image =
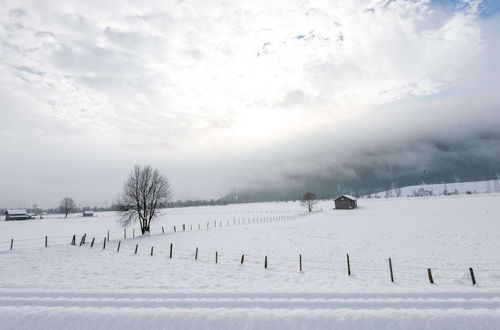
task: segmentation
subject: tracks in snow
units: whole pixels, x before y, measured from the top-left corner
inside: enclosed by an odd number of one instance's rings
[[[341,293],[337,294],[303,293],[288,294],[284,293],[187,293],[86,293],[27,291],[0,291],[0,309],[9,307],[107,308],[118,309],[123,308],[160,309],[246,309],[327,310],[348,309],[352,310],[411,309],[423,310],[430,309],[463,309],[467,310],[476,309],[500,309],[500,293],[471,292],[455,293],[431,293],[357,294]]]

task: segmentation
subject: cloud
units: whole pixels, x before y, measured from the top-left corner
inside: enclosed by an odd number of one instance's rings
[[[442,168],[467,169],[466,173],[485,171],[491,160],[487,153],[496,154],[496,138],[482,139],[492,131],[481,122],[496,123],[498,100],[493,86],[498,86],[499,18],[489,1],[303,1],[280,3],[257,1],[242,4],[220,1],[194,2],[129,2],[117,7],[113,1],[66,1],[62,4],[7,0],[0,7],[0,97],[2,126],[0,151],[18,158],[30,153],[32,162],[15,166],[0,164],[0,181],[31,188],[0,196],[8,205],[45,197],[44,204],[56,204],[64,186],[64,196],[79,188],[78,199],[98,203],[118,190],[129,168],[136,163],[151,163],[164,169],[173,180],[178,198],[216,197],[233,186],[254,188],[289,187],[299,190],[314,182],[324,182],[324,192],[338,184],[360,188],[365,177],[366,187],[382,186],[386,179],[387,158],[404,182],[416,177],[422,167],[429,168],[438,157]],[[63,184],[48,180],[68,169],[79,172],[78,179],[65,175]],[[475,167],[459,159],[468,155],[481,159],[484,166]],[[90,180],[94,175],[107,185]],[[468,135],[454,134],[458,129]]]

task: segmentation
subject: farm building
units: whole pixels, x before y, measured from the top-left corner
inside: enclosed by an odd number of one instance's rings
[[[339,195],[335,200],[335,209],[352,209],[357,207],[357,198],[354,197],[349,195]]]
[[[83,211],[83,217],[92,217],[94,216],[93,211]]]
[[[31,219],[31,217],[25,209],[7,209],[5,212],[5,219],[6,221],[13,220],[24,220]]]

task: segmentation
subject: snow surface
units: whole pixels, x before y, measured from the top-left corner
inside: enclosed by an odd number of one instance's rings
[[[359,199],[359,208],[352,210],[333,210],[333,201],[322,201],[316,206],[324,211],[305,216],[298,203],[268,203],[168,209],[154,225],[151,235],[131,237],[131,227],[125,239],[113,213],[99,213],[93,218],[75,217],[0,223],[0,329],[51,329],[70,328],[120,329],[127,328],[214,329],[255,328],[278,329],[499,329],[500,319],[500,195],[494,194],[419,198]],[[395,283],[390,282],[388,263],[389,256],[394,266]],[[469,267],[473,267],[478,284],[471,286]],[[347,276],[346,253],[350,256],[352,275]],[[435,283],[430,285],[426,269],[431,267]],[[86,244],[79,246],[80,236],[87,232]],[[103,250],[103,242],[109,229],[110,239]],[[69,245],[73,234],[77,235],[76,246]],[[173,258],[169,259],[169,245],[173,243]],[[303,271],[299,272],[299,253],[303,261]],[[268,269],[264,268],[264,256],[268,256]],[[95,246],[90,248],[91,237],[96,237]],[[198,261],[194,258],[196,246],[199,250]],[[10,250],[10,238],[14,238],[14,247]],[[47,234],[49,247],[43,247]],[[135,245],[139,244],[138,253],[134,255]],[[245,253],[244,264],[239,263]]]

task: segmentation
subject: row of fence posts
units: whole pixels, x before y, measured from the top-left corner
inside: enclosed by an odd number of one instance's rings
[[[391,258],[388,258],[390,278],[391,282],[394,282],[394,275],[392,262]],[[477,285],[473,268],[469,267],[469,271],[472,283],[472,285]],[[351,272],[350,259],[349,254],[346,255],[347,266],[347,270],[348,276],[351,276]],[[435,283],[433,277],[431,268],[428,268],[427,270],[429,282],[433,285]],[[106,241],[109,241],[109,230],[107,234],[103,241],[103,249],[106,249]],[[86,232],[81,238],[80,242],[80,246],[84,245],[86,240]],[[300,253],[299,258],[299,271],[303,271],[302,264],[302,256]],[[172,258],[173,254],[173,244],[170,244],[169,258]],[[71,245],[76,245],[76,235],[73,235]],[[264,268],[267,269],[268,263],[267,255],[265,257],[264,264]],[[195,255],[195,260],[199,259],[198,258],[198,253],[199,249],[196,246]],[[13,250],[14,239],[11,239],[10,246],[10,250]],[[215,255],[215,263],[218,263],[218,253],[216,250]],[[48,238],[49,237],[45,236],[45,247],[48,247]],[[117,252],[119,252],[121,245],[121,241],[118,242]],[[94,236],[91,242],[91,247],[93,247],[95,242],[95,238]],[[134,255],[138,253],[138,244],[136,244]],[[243,264],[244,262],[244,254],[242,254],[240,263]],[[126,230],[124,230],[124,239],[126,239]],[[151,247],[151,257],[153,254],[153,249],[155,248]],[[134,232],[135,235],[135,229]]]
[[[105,239],[108,243],[110,240],[110,232],[108,229]],[[72,240],[70,244],[72,245],[76,245],[76,235],[73,235]],[[80,242],[80,245],[85,244],[86,235],[85,233]],[[10,250],[12,250],[14,246],[14,239],[12,238],[10,242]],[[125,240],[127,237],[127,231],[124,227],[123,236]],[[45,247],[48,247],[48,236],[45,236]],[[282,220],[287,216],[280,216],[276,218]],[[261,222],[267,222],[272,220],[267,220],[260,218]],[[185,224],[181,225],[184,232],[186,229],[186,225]],[[135,238],[135,228],[133,228],[133,232],[132,237]],[[95,239],[94,237],[90,246],[93,247]],[[164,226],[162,226],[162,234],[165,234]],[[299,218],[305,214],[298,214],[296,217]],[[217,221],[214,221],[214,227],[217,227]],[[219,221],[219,227],[223,226],[222,225],[222,221]],[[200,224],[198,224],[198,230],[202,229],[201,228]],[[233,219],[233,224],[236,224],[236,219]],[[238,218],[238,224],[241,224],[241,220]],[[176,233],[176,227],[174,224],[173,228]],[[209,228],[209,222],[207,222],[207,228]],[[229,220],[227,220],[227,224],[229,227]],[[192,223],[190,226],[190,230],[192,230]],[[247,223],[251,223],[249,219]],[[295,218],[293,216],[289,219]],[[255,224],[255,217],[253,222]],[[245,221],[242,222],[245,223]]]
[[[395,282],[394,278],[394,274],[392,262],[392,258],[388,258],[390,280],[393,284]],[[351,268],[351,262],[349,254],[346,254],[347,270],[347,275],[350,276],[352,275]],[[477,284],[474,273],[473,268],[469,268],[471,280],[473,286]],[[432,268],[427,269],[429,281],[431,284],[435,284],[432,274]],[[302,272],[303,270],[302,254],[299,254],[299,271]],[[169,247],[169,258],[172,259],[173,257],[173,243],[171,243]],[[267,269],[268,267],[268,256],[264,256],[264,268]],[[199,248],[196,246],[195,251],[194,260],[198,260]],[[218,264],[219,258],[218,251],[215,251],[215,263]],[[85,244],[86,234],[84,234],[81,239],[80,245]],[[240,260],[240,264],[244,264],[245,256],[246,255],[242,254]],[[103,249],[106,249],[106,244],[107,238],[105,237],[103,241]],[[153,256],[155,247],[151,246],[150,255]],[[121,245],[121,241],[118,241],[117,252],[119,252]],[[137,254],[139,244],[136,244],[134,254]],[[91,248],[94,244],[95,238],[92,239]],[[76,237],[74,234],[72,242],[75,242]]]

